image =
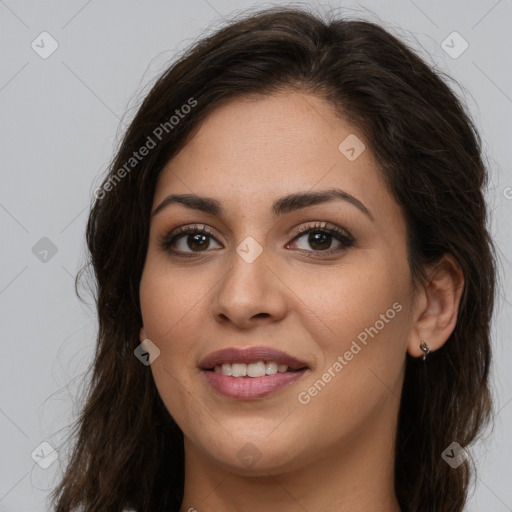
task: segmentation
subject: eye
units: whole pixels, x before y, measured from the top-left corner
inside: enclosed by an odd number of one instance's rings
[[[290,246],[305,238],[305,244],[313,249],[298,246],[298,253],[315,254],[315,257],[328,255],[346,250],[354,244],[354,239],[349,233],[334,225],[327,226],[325,222],[299,228],[296,235],[286,248],[294,248]],[[171,256],[186,257],[195,257],[211,248],[212,240],[219,248],[223,248],[213,236],[212,232],[205,224],[201,228],[197,225],[190,225],[177,228],[158,242]],[[336,240],[339,247],[331,247]]]
[[[351,235],[334,225],[328,225],[323,223],[303,227],[298,230],[299,234],[291,241],[296,243],[304,238],[303,247],[298,246],[299,252],[306,253],[323,253],[320,255],[327,255],[342,251],[354,245],[354,240]],[[338,241],[338,247],[331,247],[334,241]],[[307,244],[312,250],[308,249]],[[290,244],[286,246],[289,248]]]
[[[165,250],[174,255],[181,256],[194,256],[195,253],[205,252],[210,246],[211,240],[218,244],[208,227],[204,225],[201,229],[196,225],[191,225],[178,228],[162,239],[160,244]]]

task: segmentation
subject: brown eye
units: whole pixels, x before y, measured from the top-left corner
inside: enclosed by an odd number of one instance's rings
[[[205,252],[210,246],[212,242],[219,244],[212,235],[210,231],[205,226],[200,229],[195,226],[190,226],[188,227],[180,228],[172,232],[163,239],[160,244],[166,251],[173,255],[182,256],[189,256],[198,253]]]
[[[329,249],[332,241],[333,237],[332,235],[321,232],[310,232],[308,236],[308,244],[313,248],[319,250],[324,250]]]
[[[185,236],[185,240],[187,247],[193,250],[197,250],[201,251],[207,249],[209,245],[209,240],[208,235],[200,234],[190,234]]]
[[[305,252],[320,253],[325,251],[326,254],[330,254],[344,250],[354,244],[354,239],[347,233],[336,227],[329,227],[323,225],[319,226],[308,226],[299,230],[299,234],[292,240],[296,245],[302,238],[306,241],[299,243],[304,245],[297,248],[301,251]],[[338,247],[333,248],[332,245],[337,242]]]

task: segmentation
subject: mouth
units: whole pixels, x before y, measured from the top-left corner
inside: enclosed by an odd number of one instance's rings
[[[259,361],[247,364],[243,363],[222,363],[221,365],[217,365],[213,368],[205,369],[207,371],[213,371],[227,376],[231,376],[236,378],[245,377],[253,378],[262,377],[266,375],[273,375],[280,373],[296,372],[306,368],[293,369],[284,364],[280,364],[276,361]]]
[[[199,367],[203,372],[209,385],[217,392],[226,397],[238,399],[248,399],[261,398],[295,382],[310,369],[306,363],[284,352],[268,347],[251,347],[246,349],[230,348],[217,351],[210,354],[199,363]]]
[[[266,375],[273,375],[277,373],[281,373],[297,371],[308,368],[306,363],[284,352],[268,347],[253,347],[242,349],[232,347],[216,351],[205,357],[199,364],[199,368],[206,371],[214,371],[228,376],[239,377],[260,377]]]

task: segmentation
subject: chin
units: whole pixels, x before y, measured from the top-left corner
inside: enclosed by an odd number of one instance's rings
[[[292,433],[283,431],[279,436],[271,432],[276,427],[275,422],[264,436],[257,437],[247,427],[247,435],[244,435],[244,430],[238,430],[236,435],[230,436],[226,434],[222,439],[206,440],[205,444],[201,443],[203,448],[216,463],[222,465],[229,471],[240,475],[261,476],[275,475],[302,467],[309,459],[306,452],[297,450],[297,446],[304,446],[302,439],[295,439]]]

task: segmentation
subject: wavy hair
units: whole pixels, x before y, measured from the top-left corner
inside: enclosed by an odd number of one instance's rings
[[[331,17],[327,20],[302,8],[276,7],[242,16],[192,45],[156,80],[127,129],[91,208],[86,236],[96,287],[96,303],[99,326],[97,346],[85,403],[71,433],[73,444],[67,467],[51,498],[57,512],[121,512],[129,507],[141,512],[178,511],[183,497],[184,479],[183,435],[159,397],[150,369],[134,357],[142,321],[139,299],[139,286],[147,250],[151,209],[157,178],[165,165],[195,133],[203,120],[222,103],[241,96],[270,94],[285,88],[313,94],[329,102],[338,115],[359,129],[380,163],[380,172],[406,218],[409,265],[415,286],[428,282],[424,269],[447,253],[454,255],[466,279],[456,325],[447,342],[422,366],[408,355],[399,414],[395,458],[395,493],[404,512],[462,512],[474,470],[469,458],[455,470],[442,459],[441,454],[454,440],[465,449],[476,440],[492,416],[489,374],[491,359],[490,326],[495,297],[496,263],[494,246],[487,229],[487,211],[483,193],[489,177],[482,159],[481,142],[470,116],[441,73],[428,64],[398,38],[374,22]],[[150,138],[156,143],[143,159],[131,160]],[[179,123],[169,120],[179,115]]]

